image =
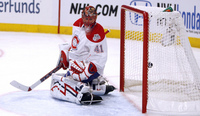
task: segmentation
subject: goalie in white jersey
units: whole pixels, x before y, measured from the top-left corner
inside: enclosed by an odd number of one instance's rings
[[[94,103],[102,101],[101,95],[107,94],[115,89],[115,87],[111,85],[108,85],[106,79],[102,77],[104,69],[107,59],[107,45],[105,33],[103,28],[100,24],[96,22],[97,16],[96,9],[92,6],[87,6],[82,12],[82,18],[78,19],[73,25],[73,31],[71,45],[65,44],[60,45],[61,54],[58,65],[62,65],[63,69],[67,69],[67,74],[53,74],[52,76],[51,89],[51,93],[53,97],[71,102],[75,102],[79,104],[83,104]]]

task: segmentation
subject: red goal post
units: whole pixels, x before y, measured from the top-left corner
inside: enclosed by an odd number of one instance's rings
[[[143,28],[143,35],[144,39],[143,48],[143,83],[142,87],[143,89],[142,93],[143,97],[142,96],[143,101],[142,106],[142,112],[144,113],[146,112],[147,98],[147,81],[148,61],[148,28],[149,30],[148,25],[149,21],[148,14],[147,12],[131,7],[126,5],[122,5],[121,8],[121,26],[120,31],[121,29],[120,44],[121,42],[120,51],[121,52],[120,59],[120,91],[123,91],[124,93],[124,51],[125,31],[125,10],[135,11],[136,12],[142,14],[144,18],[143,23],[144,23]]]

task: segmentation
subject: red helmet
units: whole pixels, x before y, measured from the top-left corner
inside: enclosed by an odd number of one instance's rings
[[[92,6],[87,6],[83,9],[82,14],[82,19],[85,27],[88,28],[88,26],[90,31],[91,29],[94,25],[95,25],[97,17],[97,13],[95,8]]]

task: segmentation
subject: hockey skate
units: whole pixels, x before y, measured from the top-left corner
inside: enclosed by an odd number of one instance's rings
[[[106,85],[106,88],[105,95],[109,93],[110,92],[114,91],[116,88],[114,86],[110,85]]]
[[[86,105],[97,103],[101,102],[103,100],[100,96],[94,95],[92,93],[86,92],[88,93],[83,93],[83,95],[80,102],[81,104]]]

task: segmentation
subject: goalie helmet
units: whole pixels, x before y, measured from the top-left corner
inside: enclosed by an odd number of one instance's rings
[[[86,32],[90,32],[93,27],[94,27],[96,23],[97,15],[96,9],[92,6],[86,6],[82,12],[82,18],[84,26]]]

